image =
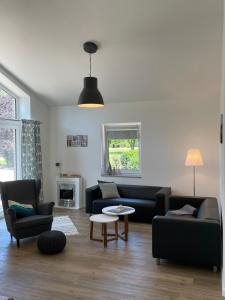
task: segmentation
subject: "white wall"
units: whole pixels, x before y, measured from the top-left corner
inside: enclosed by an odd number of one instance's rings
[[[220,145],[220,154],[219,158],[220,168],[220,200],[222,212],[223,224],[223,242],[225,239],[225,225],[224,221],[225,213],[225,126],[224,124],[223,126],[223,144]],[[223,50],[222,55],[223,53],[222,60],[222,71],[221,90],[220,109],[220,113],[223,114],[223,123],[225,124],[225,72],[225,23],[224,21],[223,32]],[[225,298],[225,279],[224,270],[224,266],[223,264],[222,275],[222,294]],[[222,246],[223,252],[223,261],[225,256],[225,251],[224,242],[223,243],[223,248]],[[224,7],[224,16],[225,14],[225,5]]]
[[[98,110],[90,110],[80,109],[74,106],[54,107],[50,108],[50,156],[51,198],[56,197],[55,188],[55,162],[61,162],[65,173],[76,173],[82,175],[86,182],[86,186],[90,186],[96,184],[96,180],[101,178],[100,170],[101,168],[101,124],[105,122],[131,122],[140,121],[142,125],[142,178],[114,178],[115,182],[138,184],[171,186],[174,193],[186,194],[187,195],[192,194],[192,168],[184,166],[186,151],[192,147],[199,147],[202,151],[205,165],[197,169],[196,181],[197,187],[196,193],[199,195],[218,196],[219,184],[218,158],[219,144],[218,138],[219,126],[219,101],[199,102],[192,101],[188,103],[171,101],[158,101],[156,102],[121,103],[105,105],[105,108]],[[88,148],[66,148],[66,134],[88,134]]]

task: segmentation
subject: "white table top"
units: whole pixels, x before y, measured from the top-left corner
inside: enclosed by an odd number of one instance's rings
[[[90,221],[100,223],[109,223],[118,221],[120,219],[116,216],[111,216],[104,214],[95,214],[97,215],[93,215],[90,217]]]
[[[111,210],[116,209],[121,206],[109,206],[104,208],[103,207],[102,212],[105,214],[111,216],[127,215],[134,213],[135,211],[136,210],[132,207],[127,206],[123,206],[123,207],[131,209],[129,211],[121,212],[120,213],[118,209],[118,212],[111,212]]]

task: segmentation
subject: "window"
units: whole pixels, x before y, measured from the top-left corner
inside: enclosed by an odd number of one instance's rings
[[[141,123],[116,123],[114,124],[102,124],[103,136],[103,142],[102,149],[103,147],[102,170],[102,175],[111,176],[138,177],[140,177],[141,173],[140,150],[140,133]]]
[[[0,118],[9,119],[16,119],[16,98],[8,93],[4,90],[0,88]]]
[[[0,86],[0,181],[7,181],[14,180],[20,178],[20,123],[16,120],[17,116],[17,101],[16,96],[9,91],[5,88]]]

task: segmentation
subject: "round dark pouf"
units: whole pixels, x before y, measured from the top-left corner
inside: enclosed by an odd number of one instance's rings
[[[51,231],[47,231],[39,235],[37,242],[37,246],[40,251],[41,252],[47,254],[55,254],[61,252],[64,248],[66,244],[66,237],[64,233],[60,231],[55,230]]]

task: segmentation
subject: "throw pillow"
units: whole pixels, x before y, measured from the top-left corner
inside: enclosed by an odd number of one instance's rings
[[[182,216],[183,215],[187,215],[196,216],[197,210],[196,208],[190,205],[184,205],[183,207],[177,210],[169,210],[167,214],[172,215],[178,215]]]
[[[16,213],[16,217],[21,218],[21,217],[25,217],[35,215],[35,210],[32,205],[28,204],[22,204],[18,202],[10,200],[8,202],[9,208],[12,208]]]
[[[98,180],[97,179],[98,183],[98,184],[103,183],[115,183],[110,181],[111,182],[106,181]]]
[[[103,200],[105,198],[120,198],[120,195],[119,195],[117,187],[115,183],[111,182],[112,183],[99,183],[99,186],[102,193],[102,196]]]

